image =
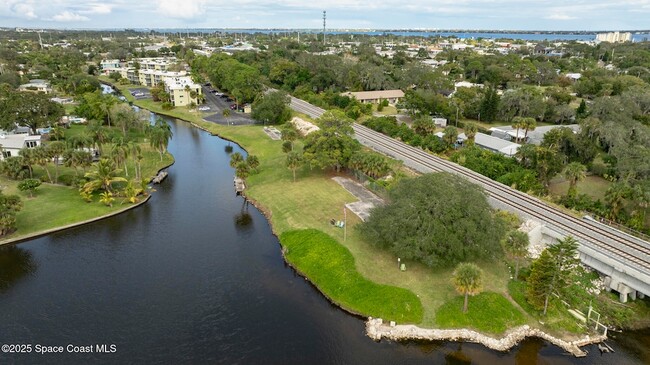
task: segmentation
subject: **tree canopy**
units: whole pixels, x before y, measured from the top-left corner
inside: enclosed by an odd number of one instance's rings
[[[367,241],[392,252],[402,258],[419,261],[429,266],[452,266],[460,262],[502,257],[500,241],[505,231],[504,223],[494,217],[483,191],[478,187],[457,176],[446,173],[435,173],[401,181],[390,193],[390,201],[386,206],[374,208],[367,222],[363,223],[360,229]]]

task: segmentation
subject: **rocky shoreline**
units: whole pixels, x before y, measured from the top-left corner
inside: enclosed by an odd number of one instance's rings
[[[366,323],[366,335],[377,342],[383,338],[395,341],[412,340],[441,341],[461,341],[477,343],[493,350],[505,352],[517,345],[527,337],[537,337],[545,340],[561,348],[576,357],[584,357],[587,353],[579,347],[604,341],[607,337],[602,335],[592,336],[588,335],[581,339],[573,341],[567,341],[556,338],[536,328],[526,325],[514,328],[506,332],[504,336],[499,339],[484,335],[475,331],[464,329],[427,329],[418,327],[414,325],[397,325],[392,322],[386,325],[382,319],[369,317]]]

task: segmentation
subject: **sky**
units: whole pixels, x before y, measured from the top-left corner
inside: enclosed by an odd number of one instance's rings
[[[650,0],[459,0],[409,0],[404,2],[392,0],[210,0],[107,0],[101,1],[69,0],[0,0],[0,27],[111,29],[139,28],[322,28],[322,11],[327,10],[327,29],[457,29],[525,30],[650,30]]]

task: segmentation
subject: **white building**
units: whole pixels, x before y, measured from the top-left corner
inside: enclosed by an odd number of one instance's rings
[[[602,42],[619,43],[632,41],[632,34],[629,32],[621,32],[615,31],[617,32],[600,33],[596,35],[596,42]]]
[[[2,152],[1,157],[2,161],[6,158],[15,156],[19,156],[19,151],[24,148],[34,148],[41,144],[41,135],[13,134],[8,134],[0,133],[0,148]]]
[[[175,106],[186,106],[193,103],[198,105],[199,95],[202,95],[202,90],[201,85],[194,83],[189,76],[184,76],[182,77],[169,77],[164,79],[165,86],[165,90],[169,93],[171,102]],[[192,97],[193,92],[196,93],[196,97]]]
[[[29,81],[31,82],[19,86],[19,91],[28,91],[49,94],[53,91],[50,85],[46,80],[35,79]]]

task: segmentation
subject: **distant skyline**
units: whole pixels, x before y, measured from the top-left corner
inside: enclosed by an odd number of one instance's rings
[[[100,1],[47,0],[0,0],[0,25],[6,27],[110,29],[134,28],[322,28],[322,11],[327,10],[327,28],[332,29],[469,29],[502,30],[640,30],[650,28],[650,0],[569,1],[563,0],[532,1],[496,0],[411,0],[405,3],[386,0],[363,1],[357,0],[327,0],[315,1],[293,0],[155,0],[108,0]]]

